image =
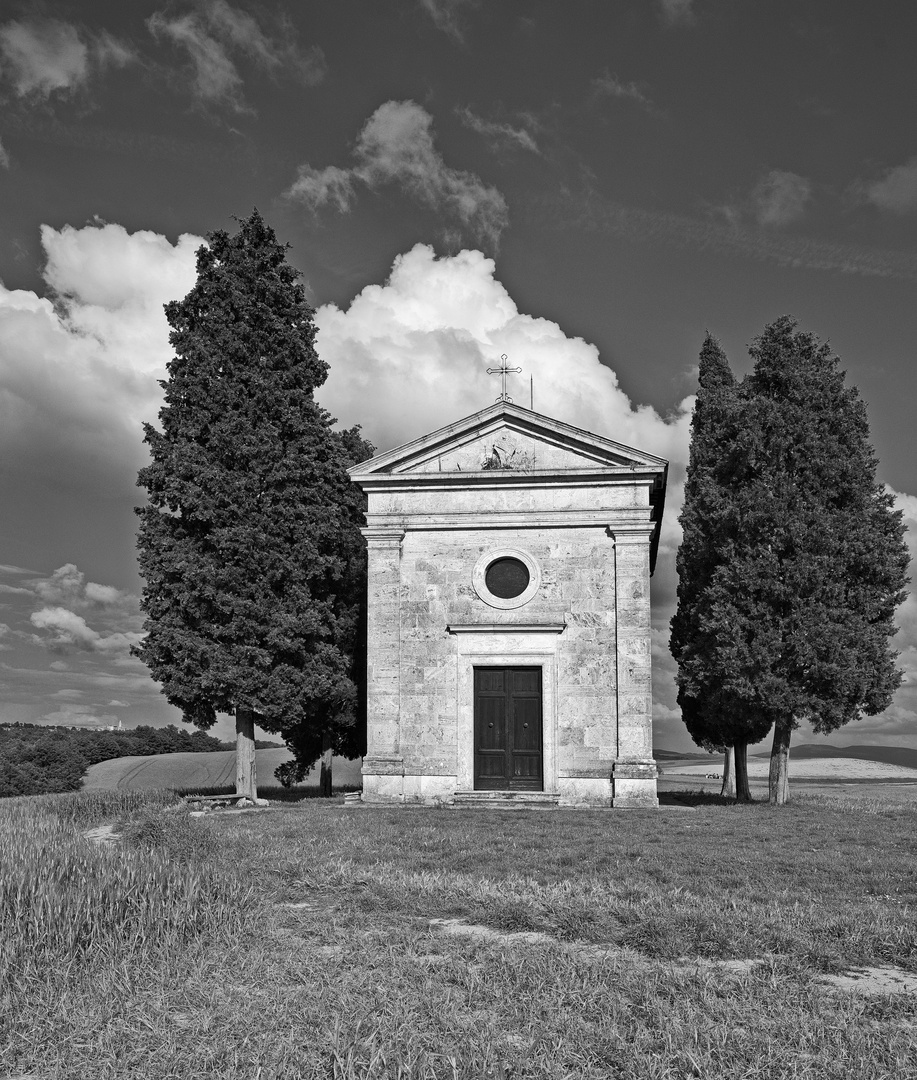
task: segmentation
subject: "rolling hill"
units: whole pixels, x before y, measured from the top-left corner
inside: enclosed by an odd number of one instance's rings
[[[91,766],[84,779],[83,790],[144,790],[168,788],[201,789],[231,786],[235,783],[235,751],[228,750],[208,753],[175,753],[152,756],[115,758]],[[256,750],[256,771],[259,785],[266,787],[278,785],[273,771],[292,756],[286,748]],[[361,761],[334,758],[332,771],[334,786],[359,786],[361,782]],[[313,769],[301,786],[318,786],[318,769]]]
[[[854,745],[843,747],[806,743],[790,748],[790,759],[849,758],[883,763],[917,769],[917,749],[902,747],[862,745]],[[757,757],[769,757],[769,753],[754,755]]]

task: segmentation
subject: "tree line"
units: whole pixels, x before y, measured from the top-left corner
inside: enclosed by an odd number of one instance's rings
[[[0,797],[57,793],[78,790],[88,768],[95,763],[120,757],[156,755],[178,752],[209,752],[222,751],[233,747],[200,731],[189,732],[172,725],[161,728],[143,726],[121,731],[105,731],[14,723],[0,725]]]

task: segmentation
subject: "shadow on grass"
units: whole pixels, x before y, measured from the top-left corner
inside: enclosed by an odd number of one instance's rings
[[[271,802],[296,803],[307,800],[323,798],[317,786],[285,788],[281,786],[258,785],[258,796]],[[180,797],[193,796],[224,795],[229,796],[234,794],[235,788],[231,786],[212,787],[176,788],[174,793]],[[339,797],[349,792],[362,790],[359,786],[347,785],[334,785],[331,798]]]
[[[717,806],[732,807],[739,805],[755,805],[761,801],[752,799],[750,803],[739,803],[733,798],[721,796],[720,794],[701,789],[693,790],[685,789],[658,793],[658,797],[660,806],[676,806],[709,807]]]

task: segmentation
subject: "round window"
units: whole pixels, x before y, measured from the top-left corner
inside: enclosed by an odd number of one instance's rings
[[[473,587],[479,598],[491,607],[504,610],[520,608],[531,601],[537,594],[541,581],[541,572],[537,562],[529,553],[518,548],[504,547],[484,552],[477,561],[472,574]]]
[[[521,595],[528,587],[530,580],[530,574],[526,565],[517,558],[509,557],[501,557],[490,563],[485,572],[485,584],[488,590],[492,595],[501,599],[512,599]]]

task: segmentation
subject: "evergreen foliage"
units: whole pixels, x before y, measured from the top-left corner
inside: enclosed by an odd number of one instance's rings
[[[324,740],[342,754],[359,754],[357,667],[360,608],[365,589],[365,549],[359,529],[363,519],[362,495],[349,480],[346,468],[373,453],[358,431],[333,432],[334,421],[312,396],[326,378],[327,366],[315,353],[313,312],[283,247],[255,210],[234,235],[215,231],[197,254],[197,282],[185,299],[166,305],[173,349],[159,429],[147,424],[144,434],[153,458],[137,480],[148,492],[148,504],[141,508],[138,542],[147,636],[137,649],[170,702],[202,729],[212,725],[218,711],[253,710],[261,727],[281,735],[297,757],[284,781],[298,779],[317,758]]]
[[[743,768],[745,746],[766,736],[771,723],[726,687],[717,665],[710,662],[716,639],[716,613],[711,609],[712,585],[727,558],[737,524],[723,477],[728,468],[729,447],[733,446],[738,432],[740,405],[734,376],[720,345],[708,332],[699,358],[699,387],[691,425],[691,440],[681,523],[684,536],[675,560],[679,577],[677,610],[672,622],[671,650],[679,665],[678,700],[687,729],[696,743],[713,753],[739,743]]]
[[[901,678],[888,640],[895,633],[894,610],[904,597],[908,564],[901,515],[893,509],[893,498],[876,479],[877,459],[870,444],[866,409],[855,388],[846,388],[837,357],[813,335],[797,330],[795,321],[784,316],[765,328],[750,350],[756,365],[718,415],[723,392],[708,393],[693,437],[705,436],[696,452],[692,443],[692,472],[686,492],[684,552],[679,552],[679,611],[673,623],[673,651],[679,663],[679,684],[688,724],[714,744],[724,714],[719,706],[725,701],[750,732],[775,727],[770,798],[778,803],[786,799],[786,760],[792,730],[805,720],[820,734],[887,707]]]

